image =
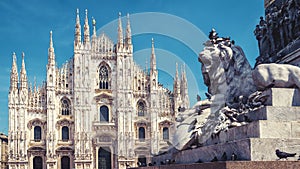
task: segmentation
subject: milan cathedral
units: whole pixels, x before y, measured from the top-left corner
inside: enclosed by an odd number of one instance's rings
[[[13,58],[10,78],[9,101],[8,105],[9,109],[8,165],[10,169],[113,169],[140,166],[146,166],[152,156],[168,150],[172,142],[172,137],[174,133],[174,123],[176,115],[180,108],[189,108],[188,88],[185,67],[179,76],[177,64],[173,91],[164,88],[158,81],[158,74],[154,44],[154,40],[152,38],[152,50],[150,54],[150,71],[144,71],[133,61],[133,48],[129,15],[127,17],[127,24],[124,34],[121,16],[119,16],[117,32],[118,36],[117,42],[113,43],[106,34],[96,35],[96,20],[92,19],[92,31],[91,36],[87,9],[82,30],[78,11],[77,9],[74,40],[74,56],[58,69],[56,65],[54,46],[51,30],[48,52],[48,63],[46,67],[46,80],[41,86],[31,85],[28,81],[25,65],[25,53],[22,54],[22,66],[19,74],[17,69],[16,54],[13,54]]]

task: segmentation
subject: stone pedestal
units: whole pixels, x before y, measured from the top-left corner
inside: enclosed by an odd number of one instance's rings
[[[209,139],[202,145],[194,149],[186,150],[171,154],[167,154],[155,157],[153,159],[157,164],[167,159],[175,160],[179,164],[187,164],[194,163],[198,161],[209,162],[215,157],[216,157],[220,160],[225,152],[227,156],[227,160],[230,160],[230,158],[233,153],[237,155],[237,160],[248,161],[276,161],[278,158],[275,153],[276,149],[287,152],[294,153],[298,153],[295,157],[287,159],[292,161],[297,160],[300,153],[300,94],[299,89],[290,89],[272,88],[264,92],[269,95],[269,97],[266,103],[267,106],[261,108],[248,114],[247,117],[251,122],[248,124],[243,126],[231,128],[226,131],[222,131],[218,136]]]
[[[191,164],[186,164],[168,165],[160,166],[146,167],[141,168],[143,169],[287,169],[287,168],[291,169],[295,169],[300,168],[300,162],[294,161],[237,161],[231,162],[233,161],[229,161],[225,162],[211,162],[207,163]],[[137,168],[131,168],[134,169],[139,169]]]
[[[299,89],[281,88],[272,88],[267,90],[263,93],[268,95],[270,95],[269,96],[265,104],[268,106],[279,107],[286,107],[288,108],[292,106],[300,106],[300,96]]]

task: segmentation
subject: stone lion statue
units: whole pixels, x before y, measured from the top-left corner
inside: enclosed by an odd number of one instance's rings
[[[228,38],[219,38],[216,33],[212,31],[210,38],[204,45],[204,49],[199,55],[198,59],[202,66],[201,68],[204,81],[208,88],[207,99],[198,101],[191,109],[179,113],[176,119],[176,125],[177,129],[172,142],[176,149],[180,150],[188,148],[194,145],[199,145],[203,144],[211,137],[228,128],[247,124],[247,114],[264,106],[264,104],[268,97],[264,91],[269,88],[274,87],[291,88],[295,87],[300,88],[300,68],[295,66],[283,64],[261,64],[252,69],[241,47],[237,46]]]
[[[230,125],[228,119],[224,118],[226,116],[233,113],[228,113],[229,111],[228,105],[234,105],[241,95],[248,97],[255,89],[251,75],[251,67],[246,58],[243,51],[240,47],[229,44],[224,41],[216,40],[215,42],[207,41],[203,50],[199,55],[199,60],[202,65],[202,74],[204,79],[204,83],[208,86],[208,92],[212,97],[208,99],[199,101],[193,108],[184,112],[180,112],[177,117],[177,130],[174,139],[175,147],[178,149],[183,149],[195,142],[202,143],[206,141],[212,134],[217,133]],[[222,110],[225,106],[227,109]],[[240,86],[237,88],[237,84]]]
[[[218,94],[225,94],[225,102],[229,104],[235,101],[238,97],[242,95],[247,97],[256,90],[252,77],[252,72],[251,67],[241,47],[230,44],[230,46],[225,45],[223,42],[216,44],[211,43],[211,40],[205,43],[204,50],[200,53],[198,58],[202,65],[202,71],[204,82],[208,87],[208,92],[213,95]],[[239,85],[239,87],[235,86]]]

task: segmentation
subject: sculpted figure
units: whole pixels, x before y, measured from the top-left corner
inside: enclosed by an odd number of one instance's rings
[[[204,50],[199,55],[199,60],[202,64],[202,72],[205,84],[208,86],[208,92],[211,96],[209,99],[201,100],[191,109],[179,113],[176,119],[177,123],[176,125],[177,129],[173,141],[172,141],[177,149],[184,149],[194,143],[203,143],[213,135],[211,134],[216,134],[234,124],[236,126],[241,124],[235,120],[233,112],[236,112],[240,110],[235,111],[229,106],[222,110],[226,105],[233,105],[235,98],[244,98],[239,95],[244,95],[246,99],[251,93],[254,88],[251,76],[251,68],[241,48],[230,42],[230,38],[218,38],[219,40],[215,43],[209,40],[205,44]]]
[[[291,21],[295,21],[296,17],[295,19],[296,13],[297,6],[298,6],[296,1],[294,0],[290,0],[286,3],[288,4],[287,7],[288,14],[290,17]]]
[[[280,39],[278,39],[279,35],[278,37],[279,33],[278,32],[280,24],[280,12],[277,8],[275,5],[275,8],[274,6],[271,14],[272,20],[272,26],[273,30],[272,34],[274,38],[273,37],[275,45],[275,49],[276,51],[280,48],[281,44],[279,43],[275,43],[276,42]]]
[[[273,34],[274,28],[275,30],[274,24],[275,20],[274,22],[271,16],[272,15],[267,15],[266,22],[267,20],[267,36],[270,43],[270,51],[269,49],[270,53],[271,53],[275,51],[275,44]]]
[[[299,5],[296,9],[295,14],[295,32],[297,33],[299,31],[300,23],[300,9]]]
[[[284,17],[283,18],[283,28],[285,35],[287,43],[288,42],[289,42],[291,41],[293,37],[292,36],[292,28],[291,19],[288,13],[285,13]]]
[[[261,42],[262,44],[262,31],[260,27],[258,26],[260,25],[256,25],[256,27],[254,31],[254,34],[258,42],[259,50],[260,57],[262,55],[261,46],[262,48]]]
[[[249,121],[247,114],[264,106],[265,102],[269,96],[263,90],[272,87],[276,87],[291,88],[295,87],[300,88],[300,68],[292,65],[276,64],[259,64],[253,71],[247,60],[241,47],[237,46],[233,43],[230,43],[230,38],[217,38],[217,41],[207,41],[203,50],[199,55],[198,59],[202,65],[202,71],[204,82],[208,88],[207,99],[199,99],[197,103],[191,108],[179,112],[176,118],[176,132],[172,141],[176,149],[180,150],[188,148],[194,145],[199,145],[203,144],[213,136],[217,136],[220,132],[226,130],[231,127],[246,125]],[[218,33],[214,32],[215,36]]]
[[[259,25],[262,31],[262,35],[263,37],[266,33],[267,26],[267,22],[264,20],[262,16],[261,15]]]
[[[220,37],[218,37],[218,33],[216,32],[214,28],[213,28],[209,34],[209,38],[213,44],[214,42],[215,44],[216,40]]]
[[[279,27],[280,42],[280,44],[281,46],[279,47],[283,48],[285,45],[285,40],[283,26],[284,28],[284,17],[282,16],[280,16]]]
[[[208,86],[208,92],[211,94],[216,94],[220,93],[225,94],[226,92],[226,78],[224,72],[223,64],[221,61],[219,56],[221,55],[221,50],[218,49],[216,45],[210,42],[206,42],[204,50],[198,55],[200,55],[199,60],[202,64],[202,72],[204,79],[205,84]]]

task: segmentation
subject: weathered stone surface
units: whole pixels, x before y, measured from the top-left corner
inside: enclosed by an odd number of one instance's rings
[[[297,122],[292,122],[291,129],[291,133],[292,137],[299,138],[300,138],[300,121],[295,121]]]
[[[251,67],[245,56],[245,55],[241,47],[231,44],[227,44],[230,43],[223,38],[223,41],[216,43],[211,43],[211,41],[207,41],[205,48],[199,55],[199,60],[202,64],[202,72],[205,83],[208,87],[210,97],[206,100],[199,101],[193,108],[184,112],[180,112],[176,118],[178,123],[176,125],[176,132],[173,141],[174,146],[178,149],[181,150],[189,146],[189,144],[193,139],[197,139],[199,143],[204,143],[213,134],[217,133],[222,130],[227,128],[231,122],[226,115],[227,109],[223,112],[219,111],[226,106],[224,104],[231,105],[235,104],[237,98],[243,98],[244,95],[247,100],[247,97],[255,91],[255,87],[252,78]],[[241,102],[244,99],[240,99]],[[229,112],[230,108],[228,108]]]
[[[261,120],[280,121],[300,121],[300,107],[278,107],[270,106],[266,106],[247,114],[248,120],[253,121]]]
[[[300,139],[298,138],[291,139],[279,138],[248,138],[246,139],[233,141],[211,145],[188,150],[181,151],[174,154],[172,159],[175,159],[176,163],[183,164],[187,164],[194,163],[200,160],[203,162],[210,162],[215,156],[220,160],[224,152],[226,152],[228,158],[230,158],[231,154],[234,153],[237,155],[238,160],[247,161],[274,161],[279,160],[274,151],[277,149],[287,152],[294,153],[300,153]],[[156,163],[171,158],[163,155],[152,158]],[[294,157],[288,158],[288,160],[297,160],[298,156]]]
[[[300,139],[290,139],[278,138],[274,139],[270,138],[252,138],[251,141],[251,161],[274,161],[278,159],[278,158],[275,153],[275,150],[278,149],[285,152],[293,153],[297,153],[296,157],[291,157],[287,159],[290,160],[297,160],[300,150]]]
[[[207,140],[203,145],[203,146],[207,146],[216,144],[229,142],[239,140],[250,138],[276,138],[289,139],[300,138],[300,122],[294,121],[279,122],[271,121],[259,120],[261,121],[256,121],[248,124],[244,126],[234,127],[236,128],[231,128],[227,131],[222,131],[217,137],[213,137]]]
[[[225,95],[225,103],[232,103],[237,98],[242,95],[248,97],[251,93],[255,92],[255,87],[253,83],[251,67],[241,47],[231,44],[227,44],[227,41],[223,41],[216,43],[211,43],[211,41],[207,41],[203,50],[199,55],[198,59],[202,64],[202,72],[204,79],[205,84],[208,86],[208,92],[212,94],[212,95],[221,94]]]
[[[297,161],[228,161],[224,162],[213,162],[194,164],[180,164],[163,166],[145,167],[141,168],[144,169],[174,169],[179,167],[181,169],[280,169],[278,168],[285,169],[296,169],[300,168],[300,163]],[[139,169],[137,168],[131,168],[134,169]]]
[[[269,96],[264,104],[268,106],[283,107],[300,106],[300,93],[299,89],[295,88],[289,89],[291,88],[271,88],[265,91],[264,90],[264,94],[269,95]]]
[[[300,78],[299,80],[300,74],[300,68],[296,66],[285,64],[260,64],[253,70],[252,75],[254,83],[256,86],[258,90],[263,90],[267,88],[268,86],[284,88],[293,88],[295,87],[300,88]]]
[[[258,122],[254,122],[247,125],[233,128],[228,129],[230,130],[225,131],[221,131],[218,136],[214,137],[212,137],[205,142],[204,146],[214,145],[215,144],[224,143],[236,140],[245,139],[253,137],[259,137],[260,133],[259,132],[259,124]]]
[[[300,50],[299,45],[296,50],[292,52],[287,54],[282,58],[277,61],[277,63],[287,63],[293,65],[297,65],[295,66],[299,65],[300,61],[300,57],[299,59],[300,54]],[[298,43],[300,43],[300,40],[298,40]]]

